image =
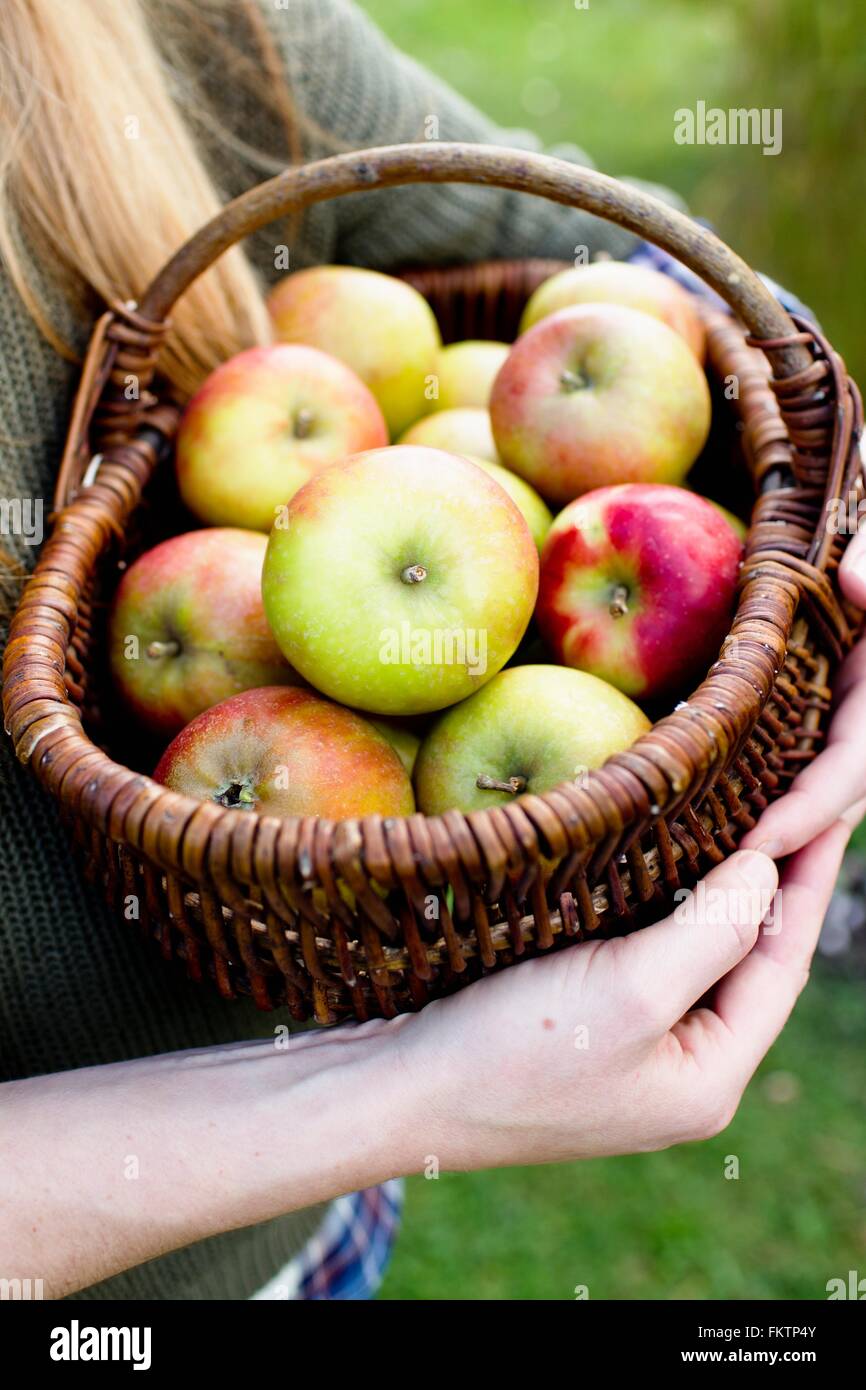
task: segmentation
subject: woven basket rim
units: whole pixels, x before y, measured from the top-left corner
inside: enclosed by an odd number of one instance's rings
[[[785,463],[763,477],[766,490],[753,507],[739,597],[725,643],[743,643],[727,658],[724,654],[682,706],[654,724],[625,753],[615,754],[577,786],[568,782],[544,794],[522,794],[506,807],[395,819],[373,816],[333,822],[309,817],[275,817],[217,806],[174,792],[113,760],[92,742],[73,703],[59,691],[64,672],[46,675],[45,643],[27,646],[22,615],[36,590],[29,584],[11,631],[5,669],[20,678],[11,695],[4,682],[4,704],[20,760],[29,761],[60,797],[78,792],[78,813],[119,841],[145,850],[156,864],[190,875],[201,871],[208,844],[223,838],[231,859],[250,860],[253,841],[275,824],[310,844],[332,833],[343,865],[362,851],[369,877],[392,882],[401,824],[422,822],[434,839],[437,825],[470,858],[508,822],[511,836],[528,861],[547,851],[564,853],[637,835],[656,817],[672,818],[730,765],[762,713],[783,663],[798,602],[807,593],[825,616],[825,635],[838,654],[850,636],[825,574],[828,546],[797,563],[781,546],[768,545],[758,516],[768,499],[794,497],[819,485],[796,473],[797,451],[779,421],[793,434],[789,418],[818,391],[813,345],[831,351],[810,327],[792,325],[747,267],[720,242],[655,200],[604,177],[543,156],[477,147],[444,145],[433,151],[407,146],[336,157],[271,180],[229,206],[170,260],[138,308],[117,305],[102,324],[101,351],[110,336],[148,368],[156,367],[155,343],[165,328],[163,310],[211,259],[289,204],[303,206],[343,193],[421,180],[494,182],[565,201],[576,201],[628,226],[645,216],[660,243],[674,248],[730,300],[751,303],[751,320],[777,326],[778,333],[757,343],[784,374],[775,381],[783,408],[760,446]],[[35,579],[55,592],[54,615],[62,614],[68,632],[60,650],[66,656],[81,593],[54,555],[86,556],[86,574],[91,574],[112,540],[112,512],[133,499],[127,457],[116,463],[109,452],[102,474],[60,513],[50,539],[52,565],[38,564]],[[850,450],[834,470],[822,455],[814,468],[823,495],[853,477]],[[92,369],[99,401],[111,403],[111,365],[96,353]],[[160,424],[162,404],[149,396],[134,419],[135,431]],[[95,794],[84,797],[80,783],[91,789],[113,784],[110,805],[100,811]],[[32,667],[37,688],[32,699],[15,700]],[[74,743],[75,758],[61,757],[62,771],[55,787],[52,763]],[[128,419],[119,432],[129,451],[136,437]],[[720,283],[730,266],[744,283]],[[783,468],[795,468],[789,482],[783,479]],[[237,891],[225,880],[226,897]],[[112,446],[123,456],[123,441]]]
[[[737,755],[734,744],[725,745],[721,720],[718,739],[707,738],[705,721],[708,710],[701,714],[690,702],[699,691],[715,689],[718,679],[712,669],[693,693],[636,740],[626,753],[613,755],[600,768],[589,771],[581,780],[579,791],[585,793],[591,806],[597,793],[603,796],[611,791],[606,779],[610,769],[642,756],[659,724],[671,725],[691,740],[697,723],[707,751],[717,755],[695,765],[691,779],[683,774],[671,780],[672,799],[649,803],[650,815],[675,816],[679,804],[693,800],[702,781],[709,781]],[[188,821],[218,818],[227,829],[233,823],[253,828],[273,823],[299,827],[312,818],[296,816],[277,817],[261,812],[220,807],[174,791],[105,754],[92,740],[80,722],[75,736],[83,743],[83,754],[97,753],[106,762],[99,767],[99,779],[124,775],[125,786],[148,798],[148,806],[142,820],[165,816]],[[746,733],[752,728],[770,695],[781,664],[796,608],[792,601],[786,628],[775,630],[779,659],[771,663],[762,689],[757,689],[751,679],[746,679],[748,706],[745,713]],[[530,817],[540,841],[543,835],[543,812],[539,805],[550,798],[574,793],[574,784],[567,782],[543,794],[523,793],[508,805],[536,813]],[[419,811],[404,820],[420,817],[426,821],[451,821],[455,815],[463,817],[469,826],[478,829],[479,817],[491,822],[500,808],[492,807],[469,813],[449,811],[438,817],[425,816]],[[352,838],[363,837],[366,829],[395,819],[376,815],[331,822],[315,817],[320,823],[346,827]],[[40,746],[61,730],[49,719],[27,748],[27,760],[38,760]],[[791,581],[769,572],[763,582],[779,587],[793,599]],[[90,503],[86,490],[71,503],[64,516],[89,509]],[[721,312],[707,307],[702,314],[709,327],[725,318]],[[164,861],[167,868],[185,868],[182,844],[179,854]],[[725,642],[731,638],[743,600],[741,592]],[[727,684],[719,689],[720,697],[729,692]],[[113,539],[106,533],[104,550]],[[138,846],[139,835],[128,841]]]

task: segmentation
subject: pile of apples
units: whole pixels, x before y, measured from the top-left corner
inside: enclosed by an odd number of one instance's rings
[[[650,728],[648,714],[685,696],[714,658],[730,622],[745,529],[739,520],[687,488],[686,476],[709,436],[712,404],[703,366],[704,328],[689,295],[657,271],[599,261],[555,274],[529,300],[516,344],[470,341],[445,347],[424,297],[402,280],[362,269],[328,265],[291,274],[274,289],[269,302],[276,342],[240,353],[213,372],[188,404],[177,433],[176,472],[181,499],[203,526],[158,544],[125,570],[110,616],[110,662],[116,685],[131,716],[167,745],[153,776],[177,791],[239,809],[328,817],[474,811],[580,778]]]

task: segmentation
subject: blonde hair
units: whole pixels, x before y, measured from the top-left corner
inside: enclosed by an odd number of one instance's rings
[[[224,202],[197,151],[191,128],[194,122],[207,128],[209,137],[237,149],[242,145],[192,94],[189,83],[155,44],[152,26],[159,24],[160,37],[193,35],[202,49],[211,44],[230,66],[231,82],[243,84],[287,129],[287,161],[241,147],[268,174],[297,156],[291,105],[279,72],[279,59],[256,0],[240,0],[253,41],[251,53],[226,36],[227,5],[218,0],[4,0],[0,4],[0,256],[28,311],[46,339],[65,357],[75,357],[57,310],[57,289],[78,312],[91,317],[99,301],[137,299],[168,256]],[[219,362],[252,343],[268,340],[269,326],[261,288],[243,252],[236,247],[199,279],[176,306],[160,367],[179,395],[186,397]]]

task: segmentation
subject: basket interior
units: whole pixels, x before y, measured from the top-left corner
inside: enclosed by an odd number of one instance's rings
[[[166,745],[133,724],[118,699],[107,668],[105,630],[112,598],[125,568],[140,555],[169,537],[200,528],[201,522],[183,506],[174,481],[172,459],[169,453],[155,472],[128,529],[121,555],[115,550],[102,565],[91,596],[88,649],[87,697],[82,706],[84,727],[92,739],[115,760],[139,772],[151,774]],[[742,422],[723,393],[722,384],[708,362],[708,375],[713,399],[711,433],[688,478],[689,485],[748,521],[754,498],[754,487],[743,445]],[[530,270],[525,293],[488,299],[465,291],[457,274],[451,291],[447,273],[439,272],[428,296],[438,320],[445,344],[476,335],[514,342],[530,284],[537,278]],[[533,621],[511,664],[539,640]],[[650,719],[659,718],[670,712],[671,703],[669,699],[657,707],[646,706]],[[425,288],[423,273],[407,272],[407,278]]]

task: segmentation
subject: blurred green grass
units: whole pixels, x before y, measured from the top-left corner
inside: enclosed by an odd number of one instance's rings
[[[835,0],[831,7],[811,0],[727,0],[592,0],[584,11],[569,0],[364,0],[364,7],[397,44],[448,81],[504,126],[532,128],[547,144],[569,139],[586,149],[601,170],[656,180],[682,193],[694,213],[709,218],[722,236],[754,266],[767,272],[811,305],[856,378],[866,380],[866,355],[861,328],[866,229],[860,210],[866,143],[863,115],[866,80],[862,0]],[[783,109],[783,149],[777,157],[764,156],[757,146],[676,145],[673,140],[674,112],[704,99],[708,106]]]
[[[866,1268],[866,1111],[863,1086],[866,1010],[863,982],[833,978],[820,965],[791,1022],[752,1082],[732,1126],[715,1140],[656,1153],[564,1165],[411,1179],[405,1222],[380,1298],[398,1300],[571,1300],[577,1285],[586,1285],[591,1299],[822,1299],[829,1279]],[[724,1177],[731,1155],[739,1160],[739,1179]]]
[[[860,0],[836,0],[831,8],[808,0],[730,0],[724,7],[704,0],[592,0],[584,11],[564,0],[367,0],[364,6],[395,42],[459,89],[504,126],[532,128],[547,144],[569,139],[586,149],[601,170],[659,181],[677,190],[751,264],[766,271],[811,305],[856,377],[866,381],[866,350],[861,329],[866,228],[859,210],[866,135],[862,118],[866,80]],[[386,1299],[571,1299],[576,1285],[588,1285],[590,1298],[661,1299],[822,1298],[828,1279],[866,1268],[866,1121],[864,1074],[866,995],[863,982],[835,977],[820,965],[789,1026],[753,1081],[733,1125],[718,1140],[664,1152],[580,1164],[411,1180],[405,1226],[381,1296]],[[674,112],[704,99],[708,106],[783,108],[783,150],[773,159],[754,147],[677,146],[673,140]],[[724,1179],[725,1155],[740,1159],[740,1179]]]

